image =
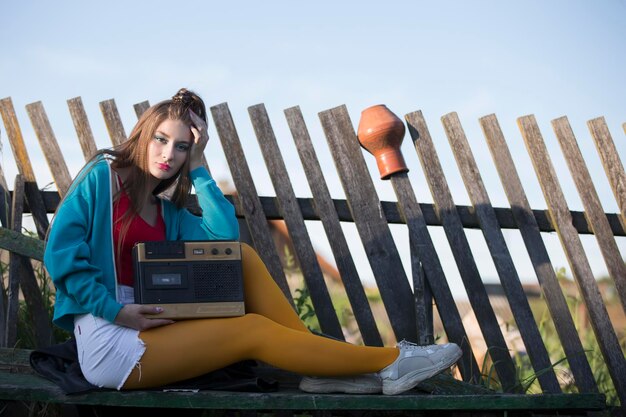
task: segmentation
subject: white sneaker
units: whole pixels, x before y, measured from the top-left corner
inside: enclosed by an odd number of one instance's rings
[[[368,374],[340,377],[315,377],[307,376],[303,377],[299,385],[300,390],[311,393],[337,393],[360,394],[374,394],[382,392],[382,379],[375,373],[373,374]]]
[[[398,345],[400,352],[398,358],[390,365],[379,372],[382,381],[384,395],[395,395],[411,389],[421,382],[439,373],[448,368],[459,360],[462,355],[461,349],[455,344],[451,343],[440,345],[435,345],[419,346],[409,342],[401,341]]]

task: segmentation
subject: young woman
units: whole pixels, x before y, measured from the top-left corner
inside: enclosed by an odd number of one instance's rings
[[[396,395],[456,363],[462,353],[457,345],[451,344],[422,347],[407,343],[391,348],[358,346],[315,335],[308,331],[281,292],[254,250],[244,244],[242,253],[246,315],[239,317],[174,321],[150,316],[163,310],[134,303],[131,249],[136,242],[162,240],[237,240],[239,232],[234,210],[202,164],[202,155],[208,141],[206,109],[201,98],[191,91],[182,88],[172,99],[158,103],[143,114],[125,143],[112,149],[100,151],[80,172],[56,213],[46,245],[44,263],[56,287],[54,323],[75,333],[80,366],[86,379],[94,385],[118,389],[130,389],[154,387],[198,376],[245,359],[261,360],[279,368],[306,375],[300,388],[313,392],[382,392]],[[183,207],[194,185],[203,217],[193,216]],[[159,198],[167,190],[169,198]]]

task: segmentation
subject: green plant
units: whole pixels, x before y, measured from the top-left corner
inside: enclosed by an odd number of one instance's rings
[[[294,291],[298,294],[294,298],[295,307],[298,314],[301,319],[310,331],[320,332],[320,328],[318,320],[313,307],[310,300],[310,294],[308,289],[303,283],[303,288],[299,288]]]
[[[571,393],[578,392],[575,382],[567,365],[567,360],[555,327],[546,305],[543,295],[537,302],[536,311],[539,318],[537,325],[541,336],[552,362],[551,366],[545,369],[534,370],[528,356],[523,352],[514,352],[513,357],[519,382],[517,388],[523,393],[535,393],[542,392],[537,378],[547,372],[554,370],[564,393]],[[618,406],[619,400],[611,376],[595,339],[595,335],[587,320],[583,301],[579,297],[568,295],[566,299],[572,317],[579,334],[584,351],[595,378],[599,391],[605,395],[609,406]],[[494,364],[488,365],[484,362],[481,372],[485,378],[485,385],[497,391],[501,391],[501,386],[495,375]],[[572,281],[567,277],[564,267],[556,269],[557,277],[562,284]],[[626,352],[626,335],[621,335],[620,342],[622,349]]]
[[[293,299],[296,311],[302,322],[306,325],[309,330],[318,332],[321,329],[310,297],[310,293],[304,282],[303,278],[301,278],[301,288],[295,289]],[[291,252],[288,245],[285,245],[283,249],[284,253],[284,268],[293,274],[302,276],[300,269],[297,265],[295,258]]]

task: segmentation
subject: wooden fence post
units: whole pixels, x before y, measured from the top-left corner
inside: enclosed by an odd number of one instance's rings
[[[82,101],[81,97],[77,97],[67,100],[68,106],[78,138],[85,160],[89,159],[96,153],[97,149],[94,138]]]
[[[27,111],[43,152],[60,195],[63,197],[69,188],[71,181],[71,177],[66,165],[61,151],[41,102],[39,101],[26,106]]]
[[[3,119],[9,140],[19,172],[23,177],[25,183],[24,187],[26,199],[32,214],[39,238],[44,240],[49,224],[45,207],[30,161],[27,150],[11,99],[6,97],[5,99],[0,100],[0,113]]]

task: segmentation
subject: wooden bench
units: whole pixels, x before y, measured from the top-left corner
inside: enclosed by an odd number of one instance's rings
[[[441,321],[446,338],[463,346],[464,355],[458,365],[458,380],[445,375],[426,382],[409,394],[393,397],[376,396],[312,395],[297,391],[294,376],[282,375],[280,392],[267,394],[208,392],[193,394],[150,391],[128,392],[98,392],[77,396],[64,396],[58,387],[29,372],[24,360],[27,350],[4,348],[0,376],[0,399],[76,404],[244,410],[362,410],[519,411],[574,414],[605,409],[605,397],[599,388],[540,233],[557,232],[577,283],[620,406],[613,411],[623,413],[626,399],[624,355],[578,235],[595,234],[623,309],[626,304],[626,273],[614,236],[625,236],[626,203],[624,170],[603,118],[588,122],[621,212],[614,215],[603,211],[567,119],[561,118],[552,122],[585,207],[585,213],[569,211],[534,116],[517,119],[545,195],[548,211],[531,209],[497,120],[493,115],[479,119],[512,208],[493,208],[464,133],[455,112],[441,118],[473,206],[460,206],[455,204],[422,112],[409,113],[405,118],[435,204],[418,203],[407,173],[390,177],[398,201],[380,201],[345,105],[318,114],[345,194],[346,200],[332,199],[303,116],[298,106],[284,112],[314,198],[297,198],[264,105],[250,107],[248,111],[277,197],[259,197],[229,107],[222,103],[210,109],[237,191],[231,198],[250,238],[288,299],[294,300],[267,220],[284,220],[322,332],[341,339],[345,338],[304,221],[321,221],[364,344],[382,346],[383,340],[356,266],[353,247],[342,230],[342,223],[355,224],[396,340],[405,339],[429,344],[436,337],[434,321]],[[0,111],[20,175],[10,193],[2,172],[3,193],[11,198],[10,215],[2,217],[0,246],[10,252],[7,306],[2,305],[4,346],[14,346],[17,340],[15,321],[20,287],[32,312],[37,346],[44,346],[53,340],[45,304],[28,259],[41,259],[48,214],[53,212],[72,180],[41,103],[28,104],[27,110],[59,191],[40,191],[10,97],[0,101]],[[523,384],[484,285],[465,233],[467,229],[481,229],[542,393],[524,394]],[[567,362],[565,366],[578,392],[565,394],[553,367],[560,358],[550,357],[504,238],[502,229],[520,230]],[[442,267],[442,261],[428,230],[429,225],[443,228],[493,365],[487,371],[498,378],[500,390],[486,390],[484,370],[476,358],[486,353],[473,351],[465,326]],[[67,101],[85,158],[97,149],[80,97]],[[100,104],[113,145],[125,140],[124,129],[113,99]],[[409,237],[411,274],[408,278],[389,225],[402,223]],[[20,232],[24,203],[33,217],[39,239],[24,237]],[[148,107],[147,101],[134,106],[138,115]]]

